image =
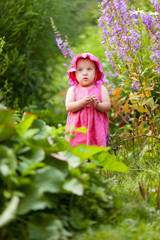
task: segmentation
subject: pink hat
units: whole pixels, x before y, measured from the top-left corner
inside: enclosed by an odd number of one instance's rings
[[[96,84],[103,84],[103,80],[102,80],[104,76],[104,75],[101,63],[100,63],[99,59],[90,53],[82,53],[84,54],[79,54],[73,58],[73,60],[72,65],[67,72],[69,79],[69,85],[73,86],[78,84],[77,80],[75,76],[75,74],[77,62],[80,59],[89,59],[95,63],[97,67],[95,80]]]

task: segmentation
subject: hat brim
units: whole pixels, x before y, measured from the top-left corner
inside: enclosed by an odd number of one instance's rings
[[[104,73],[103,72],[102,66],[98,58],[93,55],[90,53],[82,53],[84,54],[79,54],[75,57],[73,59],[72,65],[67,72],[69,80],[69,85],[73,86],[78,84],[77,80],[75,76],[76,69],[77,63],[78,60],[81,59],[89,59],[95,63],[97,68],[96,72],[96,76],[94,82],[97,84],[103,84]]]

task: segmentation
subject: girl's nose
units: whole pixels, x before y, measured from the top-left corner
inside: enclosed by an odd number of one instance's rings
[[[84,70],[83,73],[83,75],[86,75],[87,74],[87,70]]]

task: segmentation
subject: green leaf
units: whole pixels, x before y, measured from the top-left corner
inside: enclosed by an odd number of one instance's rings
[[[26,138],[26,139],[29,138],[34,137],[32,136],[36,135],[37,132],[38,134],[38,129],[28,129],[24,131],[23,135],[23,139]]]
[[[25,185],[21,186],[22,189],[25,196],[21,200],[18,209],[18,214],[23,215],[33,210],[35,211],[37,210],[41,210],[47,208],[51,208],[52,206],[52,201],[43,196],[44,195],[40,193],[38,188],[32,184],[32,182],[31,181],[30,185]]]
[[[25,196],[21,201],[19,208],[19,214],[24,214],[32,210],[36,210],[40,209],[51,208],[53,204],[51,200],[44,197],[44,193],[48,192],[53,193],[58,193],[61,191],[64,180],[65,182],[66,173],[54,167],[48,166],[45,167],[36,171],[36,175],[30,177],[30,184],[27,184],[23,186],[21,186],[22,190],[25,195]]]
[[[155,103],[152,97],[148,99],[143,103],[149,105],[153,110],[155,106]]]
[[[36,118],[36,115],[30,114],[25,114],[22,122],[19,123],[16,127],[17,131],[21,137],[23,136],[26,130],[30,128],[33,122]]]
[[[78,179],[74,178],[70,180],[65,183],[64,182],[63,189],[66,189],[64,190],[69,191],[77,195],[82,196],[83,194],[83,185]]]
[[[19,155],[20,154],[24,154],[32,149],[28,146],[17,146],[18,150],[17,148],[17,154]]]
[[[51,166],[55,168],[64,173],[65,176],[67,176],[68,172],[68,162],[66,161],[59,160],[59,158],[55,157],[58,155],[56,154],[52,155],[54,156],[47,156],[45,162],[46,163]]]
[[[36,169],[41,168],[46,166],[45,163],[42,162],[33,164],[34,163],[29,163],[29,164],[26,162],[20,162],[18,170],[20,171],[23,176],[28,175],[35,175],[36,173]]]
[[[83,144],[82,145],[78,145],[70,150],[70,152],[74,155],[79,157],[82,161],[87,159],[96,154],[97,153],[104,151],[107,151],[107,148],[103,147],[93,146],[87,146]]]
[[[16,214],[16,212],[19,202],[19,198],[17,196],[13,196],[7,207],[0,216],[0,227],[4,226],[6,224],[12,220],[13,220]]]
[[[14,119],[13,112],[10,110],[0,110],[0,124],[6,123],[12,125],[14,124]]]
[[[21,156],[19,156],[19,159],[26,161],[28,161],[28,160],[33,163],[37,163],[43,161],[45,157],[45,153],[43,149],[41,148],[33,148],[25,154]]]
[[[66,158],[67,163],[68,161],[69,167],[70,168],[74,168],[78,167],[81,163],[81,159],[78,157],[67,151],[63,151],[65,152],[59,152],[59,155]]]
[[[8,166],[9,165],[4,164],[0,164],[0,172],[3,176],[7,176],[11,174],[11,172]]]
[[[7,158],[8,158],[10,149],[6,146],[5,145],[1,145],[0,148],[0,159]]]
[[[76,132],[85,133],[87,132],[87,128],[86,127],[82,127],[78,128],[72,127],[71,130]]]
[[[17,166],[17,162],[16,157],[12,149],[9,148],[4,145],[1,145],[0,148],[0,172],[3,176],[7,176],[11,174],[16,171]]]
[[[115,155],[113,154],[108,153],[110,152],[102,152],[93,157],[93,162],[94,160],[94,159],[99,162],[99,165],[103,167],[104,170],[115,171],[127,173],[129,172],[129,167],[127,167],[124,163],[117,161]]]
[[[1,142],[8,139],[12,136],[15,131],[15,127],[14,126],[7,123],[3,123],[5,124],[1,124],[0,127],[0,142]]]
[[[53,167],[48,166],[42,169],[37,170],[37,174],[30,179],[37,188],[40,193],[48,192],[55,193],[60,191],[63,182],[64,182],[66,175],[66,174],[58,169]]]
[[[14,121],[13,112],[9,110],[0,110],[0,140],[1,142],[8,139],[12,136],[15,131]]]
[[[22,161],[19,164],[19,168],[18,168],[20,172],[24,175],[31,174],[31,175],[37,173],[34,170],[38,168],[44,167],[45,165],[45,163],[39,163],[44,160],[45,156],[45,153],[43,149],[33,148],[33,149],[26,152],[26,154],[20,155],[19,154],[19,159]]]

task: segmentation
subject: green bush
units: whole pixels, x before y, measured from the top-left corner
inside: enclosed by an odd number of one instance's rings
[[[14,108],[14,104],[16,101],[21,108],[30,104],[37,105],[37,108],[44,108],[46,103],[63,85],[59,79],[55,77],[56,66],[58,62],[63,63],[63,60],[59,58],[60,52],[57,47],[54,39],[49,17],[54,16],[55,21],[59,23],[62,34],[67,34],[71,38],[75,45],[77,37],[84,29],[86,23],[86,19],[88,19],[88,12],[90,8],[94,14],[90,19],[95,19],[95,12],[94,7],[97,1],[93,0],[90,4],[83,1],[76,0],[72,3],[69,1],[45,0],[47,1],[37,0],[30,0],[26,1],[18,0],[16,2],[13,0],[0,1],[0,13],[1,17],[0,28],[0,38],[4,37],[5,45],[3,51],[3,63],[2,60],[2,54],[0,58],[1,66],[6,66],[5,62],[8,61],[8,66],[7,71],[4,71],[4,67],[0,71],[3,72],[0,83],[0,89],[4,87],[6,79],[8,83],[8,88],[12,90],[7,96],[6,103],[8,107]],[[72,8],[69,6],[72,4]],[[63,20],[65,16],[65,21]]]
[[[64,127],[57,128],[48,126],[42,120],[37,119],[36,115],[25,112],[22,119],[18,124],[11,110],[0,110],[0,179],[1,184],[0,195],[0,239],[15,239],[45,239],[49,240],[54,239],[66,239],[76,231],[80,231],[98,223],[103,222],[107,215],[114,207],[114,200],[109,188],[107,188],[107,180],[100,179],[96,169],[105,170],[110,170],[124,172],[128,172],[128,168],[121,162],[116,161],[115,157],[108,152],[106,148],[102,147],[80,145],[72,149],[70,145],[64,138]],[[89,157],[93,163],[86,162]]]

